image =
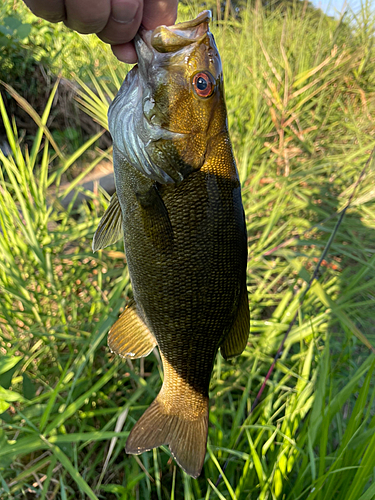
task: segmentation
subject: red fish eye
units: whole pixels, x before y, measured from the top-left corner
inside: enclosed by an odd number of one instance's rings
[[[214,89],[214,84],[212,76],[210,74],[203,72],[198,72],[193,78],[193,87],[196,94],[200,97],[206,98],[212,96]]]

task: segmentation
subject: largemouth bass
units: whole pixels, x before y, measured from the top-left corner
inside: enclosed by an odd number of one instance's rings
[[[160,393],[131,431],[126,446],[126,453],[138,454],[167,443],[180,468],[195,478],[200,474],[205,457],[208,427],[208,389],[215,356],[219,348],[225,359],[238,355],[245,349],[249,333],[249,311],[246,283],[247,239],[240,184],[228,133],[221,60],[212,35],[209,30],[210,12],[205,10],[194,20],[168,27],[162,26],[152,31],[140,30],[135,41],[139,62],[128,74],[109,110],[109,127],[113,139],[116,191],[94,237],[93,249],[97,250],[117,241],[123,232],[126,257],[134,296],[109,333],[108,343],[111,350],[123,357],[133,359],[146,356],[158,345],[163,363],[164,380]]]

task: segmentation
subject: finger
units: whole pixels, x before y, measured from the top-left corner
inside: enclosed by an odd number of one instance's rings
[[[111,4],[110,0],[65,0],[66,18],[65,24],[70,28],[82,34],[97,33],[103,30],[107,23],[111,13]]]
[[[178,0],[144,0],[143,14],[142,25],[147,29],[153,29],[161,25],[171,25],[175,23],[177,15]]]
[[[162,24],[172,25],[175,21],[177,16],[177,10],[178,0],[144,0],[142,24],[144,25],[146,29],[152,29]],[[125,44],[112,46],[112,50],[114,54],[120,61],[132,64],[137,63],[137,55],[133,43],[129,43]]]
[[[132,40],[137,32],[141,23],[142,17],[142,10],[143,4],[142,0],[112,0],[111,13],[109,20],[103,30],[97,34],[102,40],[113,45],[126,43]]]
[[[56,23],[64,20],[66,16],[65,8],[63,0],[24,0],[26,4],[29,8],[35,15],[44,19],[50,22]]]
[[[121,61],[130,64],[135,64],[137,61],[137,55],[134,46],[132,42],[129,43],[120,45],[114,45],[112,46],[112,50],[115,56]]]

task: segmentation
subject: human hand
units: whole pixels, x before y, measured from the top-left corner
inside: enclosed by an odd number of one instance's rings
[[[119,60],[132,64],[138,60],[132,41],[141,24],[147,29],[153,29],[162,24],[170,25],[175,22],[177,15],[177,8],[178,0],[23,0],[35,15],[51,22],[58,22],[63,21],[66,26],[82,34],[94,33],[105,42],[111,44],[113,52]]]

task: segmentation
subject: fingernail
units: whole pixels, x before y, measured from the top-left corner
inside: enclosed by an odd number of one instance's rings
[[[113,2],[111,16],[115,21],[119,23],[126,24],[131,23],[134,19],[136,15],[139,6],[137,2]]]

